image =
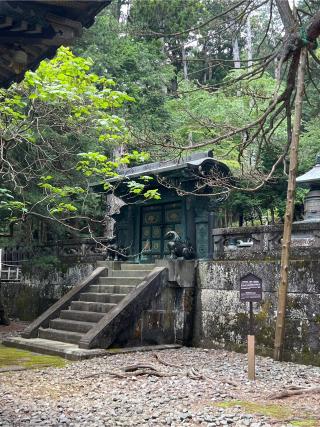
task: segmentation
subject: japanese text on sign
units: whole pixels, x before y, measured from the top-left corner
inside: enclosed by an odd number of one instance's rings
[[[256,276],[252,274],[250,274],[240,279],[240,300],[242,301],[253,302],[257,302],[261,301],[262,297],[262,280]]]

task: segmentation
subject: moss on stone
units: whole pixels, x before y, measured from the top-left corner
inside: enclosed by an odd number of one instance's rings
[[[311,418],[310,419],[300,420],[295,420],[290,422],[290,423],[292,426],[303,427],[317,427],[318,425],[318,420]]]
[[[6,347],[0,344],[0,369],[14,367],[25,368],[30,369],[34,368],[53,367],[63,367],[66,365],[67,361],[61,357],[38,354],[25,350],[18,349],[10,347]]]
[[[217,403],[216,406],[226,408],[231,408],[237,406],[239,406],[249,413],[261,415],[275,418],[279,420],[287,419],[287,418],[293,416],[292,411],[290,408],[279,405],[273,404],[264,404],[255,402],[235,400],[230,401],[226,401]]]
[[[109,353],[117,353],[121,352],[121,349],[118,347],[110,347],[106,349],[108,352]]]
[[[286,406],[274,404],[268,404],[248,401],[233,400],[229,401],[225,401],[216,403],[213,405],[223,408],[231,408],[239,406],[247,413],[260,415],[276,419],[277,420],[287,420],[288,418],[293,419],[289,424],[293,426],[310,427],[316,427],[318,421],[307,413],[303,414],[304,413],[299,412],[299,419],[295,420],[295,413],[293,409]]]

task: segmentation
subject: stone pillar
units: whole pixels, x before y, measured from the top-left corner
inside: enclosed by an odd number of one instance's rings
[[[214,247],[214,243],[212,234],[212,230],[217,227],[217,208],[218,204],[217,203],[214,199],[210,199],[208,205],[208,257],[209,259],[213,259]]]
[[[194,249],[196,248],[196,234],[195,215],[193,203],[193,198],[191,197],[187,197],[186,200],[186,228],[187,232],[186,234],[186,238],[188,238],[191,244]]]

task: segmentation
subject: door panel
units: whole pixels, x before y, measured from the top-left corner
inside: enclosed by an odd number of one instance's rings
[[[182,237],[182,224],[181,213],[182,215],[181,203],[172,203],[170,204],[166,204],[147,207],[142,207],[141,243],[141,249],[147,251],[155,258],[161,258],[169,253],[165,239],[165,234],[169,231],[174,230]]]

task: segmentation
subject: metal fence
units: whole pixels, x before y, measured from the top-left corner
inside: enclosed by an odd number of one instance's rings
[[[21,266],[17,264],[13,264],[9,263],[6,262],[4,256],[4,252],[2,248],[0,248],[0,280],[3,281],[12,281],[17,282],[21,281]]]
[[[2,264],[0,266],[0,275],[1,281],[12,281],[17,282],[21,281],[21,267],[19,266],[9,266]]]

